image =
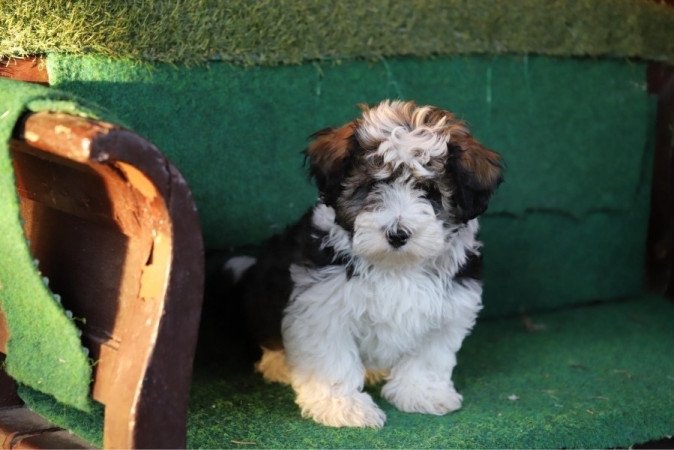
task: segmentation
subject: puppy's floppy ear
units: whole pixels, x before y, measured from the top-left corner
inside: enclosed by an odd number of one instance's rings
[[[353,150],[358,146],[355,134],[357,123],[353,121],[339,128],[326,128],[315,133],[311,136],[312,140],[305,153],[310,165],[310,174],[315,181],[322,197],[326,204],[333,206],[342,191],[342,182],[346,175]]]
[[[493,151],[483,146],[470,135],[459,135],[451,138],[448,144],[448,150],[449,156],[447,164],[448,171],[453,178],[455,186],[454,199],[459,209],[459,218],[465,222],[478,216],[486,210],[492,194],[502,181],[502,168],[500,155]]]

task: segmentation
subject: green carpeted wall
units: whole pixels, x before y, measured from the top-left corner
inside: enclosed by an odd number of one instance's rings
[[[57,87],[95,101],[113,111],[125,123],[157,144],[185,175],[194,192],[208,249],[234,249],[245,244],[256,244],[299,217],[316,199],[316,191],[307,181],[300,152],[306,145],[306,136],[322,127],[344,123],[359,113],[354,104],[390,98],[413,99],[447,108],[468,121],[479,140],[503,154],[506,164],[505,180],[482,222],[486,261],[486,315],[496,315],[636,294],[641,291],[651,169],[655,101],[645,90],[645,64],[625,61],[516,56],[384,59],[379,62],[310,63],[298,66],[243,68],[220,62],[194,68],[142,64],[99,57],[74,57],[51,55],[48,66],[51,82]]]

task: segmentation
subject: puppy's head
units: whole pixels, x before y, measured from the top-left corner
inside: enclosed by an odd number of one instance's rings
[[[483,146],[472,137],[465,124],[446,111],[430,106],[419,107],[413,102],[385,101],[371,108],[363,105],[361,117],[340,127],[322,130],[315,134],[307,150],[311,174],[316,182],[323,202],[334,209],[336,223],[349,232],[353,253],[374,264],[397,266],[413,264],[436,256],[445,250],[458,230],[485,211],[491,195],[501,181],[501,164],[499,155]]]

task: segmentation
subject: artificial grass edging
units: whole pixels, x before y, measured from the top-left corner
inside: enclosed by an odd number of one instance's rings
[[[9,146],[9,142],[16,124],[25,112],[56,111],[94,118],[102,118],[102,112],[95,107],[80,101],[73,95],[40,86],[0,78],[0,256],[0,307],[5,316],[10,336],[4,368],[12,378],[39,391],[52,395],[61,402],[84,411],[91,410],[90,388],[92,369],[87,350],[82,345],[80,337],[81,333],[75,324],[72,313],[63,309],[58,294],[49,290],[49,280],[40,273],[39,261],[33,259],[23,230]]]
[[[0,29],[4,29],[4,37],[0,39],[0,55],[14,57],[46,53],[97,54],[138,60],[194,64],[216,59],[249,65],[297,64],[304,61],[360,58],[373,59],[394,56],[432,57],[437,55],[517,53],[574,56],[638,57],[649,60],[674,62],[674,9],[649,0],[552,0],[548,1],[532,0],[347,0],[335,1],[313,0],[231,0],[224,2],[212,0],[154,0],[131,2],[5,0],[0,3]]]

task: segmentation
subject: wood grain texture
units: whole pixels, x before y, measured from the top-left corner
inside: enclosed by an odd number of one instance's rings
[[[32,254],[41,261],[41,269],[61,296],[64,306],[87,321],[81,324],[83,342],[97,361],[92,389],[93,398],[105,405],[104,444],[105,448],[179,448],[185,446],[188,398],[203,290],[203,247],[199,222],[190,192],[183,178],[153,145],[130,131],[107,123],[56,113],[37,113],[27,117],[11,142],[17,189]],[[25,448],[60,446],[45,435],[21,441]],[[55,439],[62,439],[63,435],[55,432],[50,435]]]
[[[2,77],[45,85],[49,85],[49,78],[46,66],[46,57],[35,56],[22,59],[12,59],[0,58],[0,77]]]

